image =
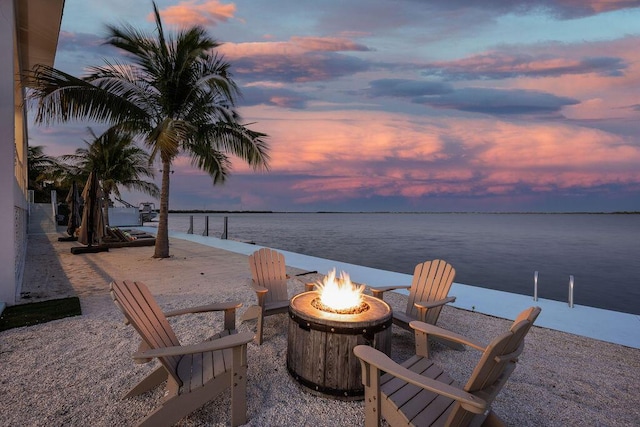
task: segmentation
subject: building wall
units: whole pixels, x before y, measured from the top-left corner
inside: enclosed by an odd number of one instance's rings
[[[17,108],[21,101],[15,97],[20,91],[16,89],[16,72],[19,68],[17,58],[17,39],[15,27],[15,15],[14,2],[10,0],[0,0],[0,183],[0,221],[0,256],[0,300],[10,304],[15,303],[17,280],[21,275],[23,267],[19,262],[25,247],[26,233],[25,211],[26,201],[20,199],[21,187],[24,183],[16,179],[16,173],[25,167],[19,164],[18,153],[22,148],[23,141],[16,140],[22,136],[22,128],[17,136],[15,126],[22,126],[22,109]],[[15,146],[18,141],[20,150]]]
[[[0,0],[0,302],[14,303],[22,281],[27,242],[28,204],[27,198],[28,176],[27,154],[28,150],[27,122],[24,98],[24,83],[19,81],[20,70],[31,70],[37,64],[53,65],[58,40],[64,5],[64,0]]]

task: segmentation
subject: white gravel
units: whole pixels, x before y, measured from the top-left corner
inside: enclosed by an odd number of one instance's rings
[[[172,240],[172,258],[163,260],[152,259],[153,248],[121,248],[98,254],[70,255],[67,250],[73,243],[57,242],[57,235],[35,235],[30,237],[24,290],[34,300],[80,295],[83,315],[34,326],[0,332],[0,426],[120,426],[133,425],[156,407],[162,398],[162,388],[124,401],[120,397],[155,365],[135,365],[129,355],[137,349],[139,340],[134,330],[122,322],[123,318],[107,294],[110,280],[132,279],[145,281],[162,307],[168,310],[216,301],[239,300],[244,302],[241,313],[256,300],[251,288],[246,257],[184,241]],[[518,367],[492,407],[510,426],[640,426],[640,350],[534,327],[527,338],[526,346]],[[266,317],[264,345],[249,344],[248,426],[351,426],[363,424],[363,402],[344,402],[320,397],[304,392],[286,371],[286,344],[287,315]],[[439,326],[486,342],[509,327],[510,321],[447,307],[440,317]],[[221,314],[199,314],[177,317],[171,321],[183,344],[203,340],[222,324]],[[480,354],[473,350],[460,352],[435,344],[433,348],[433,359],[457,380],[465,382]],[[225,394],[180,421],[181,426],[229,425],[229,396]],[[411,334],[394,326],[392,358],[400,360],[412,352],[413,338]],[[403,309],[406,298],[393,294],[388,300],[395,309]],[[302,291],[303,282],[297,278],[289,281],[291,293]],[[253,330],[256,322],[244,322],[239,330]],[[304,276],[303,280],[314,279],[319,276]]]

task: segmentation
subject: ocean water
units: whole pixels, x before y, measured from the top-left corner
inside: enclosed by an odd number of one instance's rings
[[[455,282],[533,296],[533,271],[538,271],[538,297],[562,301],[568,301],[569,276],[574,275],[574,303],[618,311],[640,314],[640,215],[590,214],[470,214],[340,213],[232,213],[228,214],[193,214],[194,234],[204,234],[205,216],[209,216],[209,236],[220,237],[223,230],[224,216],[228,217],[228,235],[230,239],[249,240],[261,245],[303,254],[412,275],[415,265],[426,260],[439,258],[449,261],[456,269]],[[191,214],[169,214],[169,226],[171,230],[187,232]]]

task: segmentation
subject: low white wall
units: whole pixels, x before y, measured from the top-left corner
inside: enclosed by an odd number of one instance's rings
[[[109,207],[109,225],[113,227],[130,226],[137,226],[141,225],[140,218],[139,209],[135,207],[131,208],[125,207]]]

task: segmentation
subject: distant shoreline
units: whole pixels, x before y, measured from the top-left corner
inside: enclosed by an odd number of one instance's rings
[[[406,212],[392,211],[359,211],[355,212],[351,211],[282,211],[260,210],[208,210],[197,209],[193,210],[169,210],[169,213],[186,214],[195,214],[206,213],[217,214],[232,213],[236,214],[240,213],[245,214],[426,214],[480,214],[511,215],[515,214],[524,215],[639,215],[640,211],[625,211],[603,212],[506,212],[479,212],[481,211],[465,212],[454,211],[446,212],[435,212],[413,211]]]

